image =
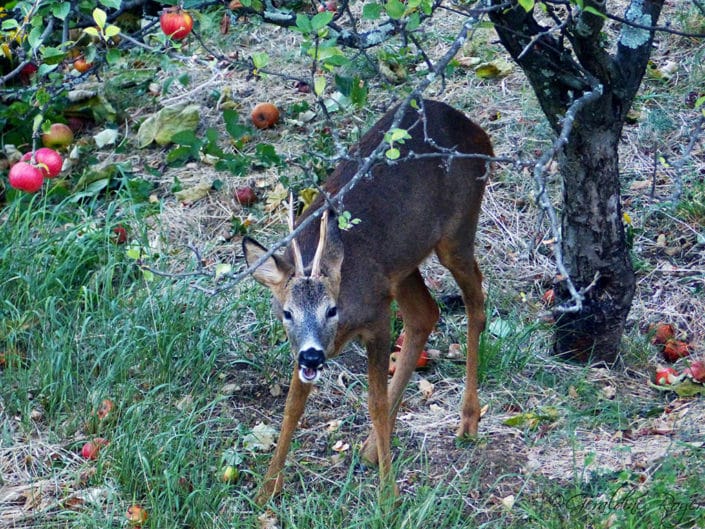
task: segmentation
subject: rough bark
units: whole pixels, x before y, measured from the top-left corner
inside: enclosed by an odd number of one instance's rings
[[[589,12],[576,10],[572,17],[564,19],[559,31],[550,32],[535,19],[533,11],[527,12],[513,1],[513,8],[489,14],[504,46],[524,71],[552,128],[559,134],[562,126],[562,118],[572,103],[587,91],[600,87],[602,95],[578,112],[567,143],[560,152],[559,163],[563,184],[563,204],[560,241],[565,267],[577,289],[586,291],[579,311],[557,313],[554,353],[567,359],[612,363],[618,358],[619,346],[635,288],[635,279],[623,230],[620,195],[618,147],[624,120],[638,89],[650,54],[655,32],[624,26],[614,55],[610,55],[602,46],[601,33],[605,19]],[[632,0],[623,18],[648,26],[655,26],[664,0]],[[570,295],[565,285],[558,284],[557,303],[570,301]],[[605,12],[607,1],[585,0],[584,5]],[[490,0],[496,6],[501,0]]]

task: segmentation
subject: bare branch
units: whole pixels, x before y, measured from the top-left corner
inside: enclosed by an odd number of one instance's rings
[[[537,203],[544,211],[549,220],[551,231],[555,240],[554,251],[556,266],[571,296],[572,305],[565,304],[555,307],[554,312],[579,312],[582,308],[586,288],[578,292],[564,264],[562,249],[562,236],[558,217],[546,189],[545,172],[550,162],[568,141],[576,117],[582,108],[601,97],[603,93],[603,88],[600,84],[592,90],[586,92],[569,107],[563,118],[561,132],[548,151],[544,153],[535,165],[534,176]],[[590,284],[586,289],[592,288]]]

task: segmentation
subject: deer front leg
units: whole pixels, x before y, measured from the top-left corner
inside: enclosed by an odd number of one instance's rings
[[[298,375],[298,369],[295,369],[293,375],[284,410],[284,416],[275,452],[271,460],[262,485],[256,497],[256,503],[261,506],[281,491],[283,483],[283,476],[282,472],[293,436],[304,410],[306,402],[313,385],[302,383]]]
[[[388,331],[381,333],[385,338],[379,336],[367,344],[368,358],[368,379],[369,383],[368,406],[376,437],[376,445],[377,459],[379,463],[380,487],[380,498],[386,500],[396,497],[398,493],[391,467],[391,427],[390,408],[387,393],[388,350],[389,342]]]

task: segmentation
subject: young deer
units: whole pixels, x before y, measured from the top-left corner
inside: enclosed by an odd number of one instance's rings
[[[467,374],[458,436],[476,435],[481,411],[477,391],[478,340],[485,323],[482,277],[474,256],[474,241],[492,149],[487,133],[460,112],[439,101],[423,100],[420,111],[407,109],[399,126],[412,136],[399,146],[401,153],[398,163],[379,163],[371,168],[371,177],[360,180],[344,197],[344,209],[362,222],[343,232],[325,213],[320,221],[311,223],[289,246],[283,256],[271,256],[252,273],[255,279],[272,290],[274,310],[284,325],[297,365],[291,380],[279,440],[257,500],[262,504],[281,490],[286,455],[309,394],[327,359],[334,357],[348,341],[357,337],[366,345],[368,359],[369,407],[373,428],[363,448],[363,458],[378,464],[382,486],[395,488],[391,468],[390,440],[402,395],[428,337],[439,319],[439,310],[424,283],[418,267],[433,250],[461,288],[467,316]],[[361,161],[377,147],[392,124],[396,108],[389,111],[353,148],[350,158],[340,164],[325,184],[324,190],[332,197],[355,175]],[[404,321],[405,337],[394,374],[388,387],[388,366],[390,351],[390,303],[396,299]],[[242,240],[247,265],[253,265],[267,250],[251,238]],[[320,196],[298,221],[316,211],[324,202]]]

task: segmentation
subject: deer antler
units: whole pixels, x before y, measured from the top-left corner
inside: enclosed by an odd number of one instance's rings
[[[301,252],[298,243],[294,237],[291,242],[295,267],[295,275],[300,277],[304,275],[304,270]],[[294,202],[293,193],[290,193],[288,222],[290,233],[294,231]]]
[[[312,263],[311,277],[319,277],[321,274],[321,262],[326,241],[328,218],[328,210],[326,209],[323,213],[320,222],[320,226],[319,241]]]

